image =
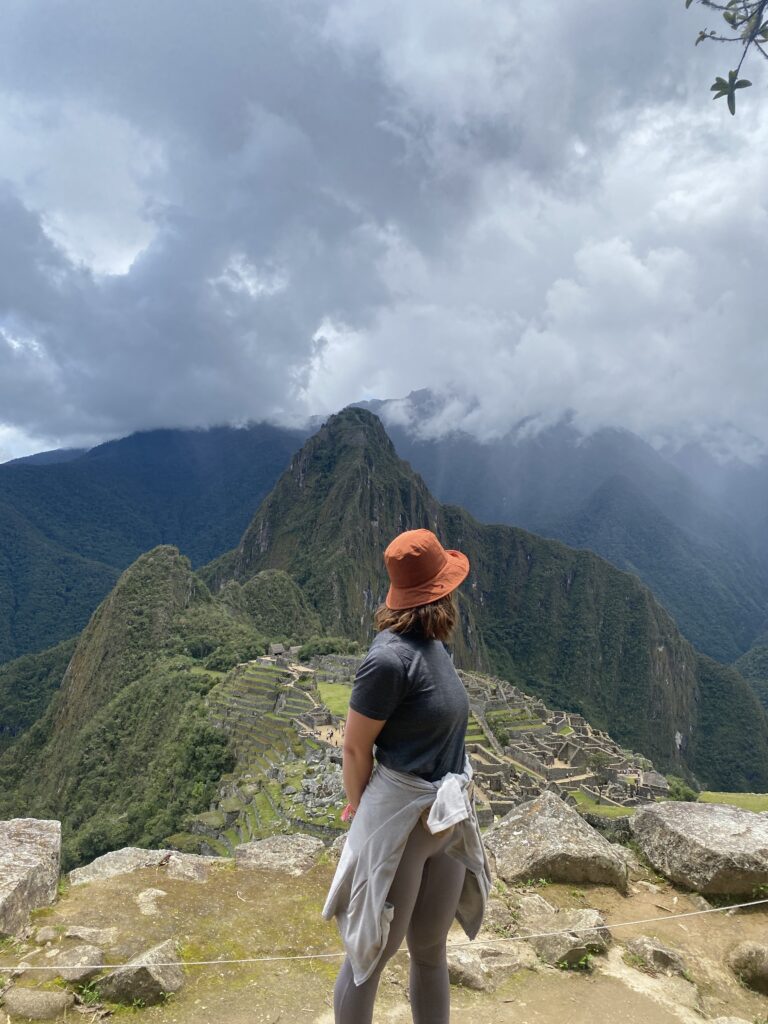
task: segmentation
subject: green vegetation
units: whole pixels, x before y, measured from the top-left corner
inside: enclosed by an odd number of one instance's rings
[[[710,9],[725,22],[725,27],[719,23],[718,29],[700,29],[697,36],[695,46],[704,41],[735,42],[741,55],[735,69],[729,70],[727,79],[718,75],[710,88],[714,99],[725,98],[731,115],[735,115],[736,97],[737,91],[751,86],[751,81],[740,77],[741,66],[751,49],[755,49],[765,57],[764,47],[768,36],[768,17],[765,0],[697,0],[698,3]],[[695,0],[685,0],[686,8],[690,7]]]
[[[574,791],[573,795],[577,802],[579,809],[608,818],[614,818],[625,817],[634,813],[634,808],[630,807],[615,806],[599,803],[581,791]]]
[[[735,670],[698,654],[695,661],[700,700],[697,732],[693,735],[688,762],[690,768],[705,788],[750,792],[768,791],[768,718],[754,693]]]
[[[762,635],[755,643],[750,650],[735,663],[735,667],[751,686],[764,708],[768,711],[768,635]]]
[[[21,733],[41,717],[53,695],[59,687],[75,646],[75,639],[71,638],[48,650],[35,655],[27,655],[0,666],[0,707],[2,714],[0,721],[0,754]]]
[[[192,573],[188,561],[171,548],[158,548],[141,557],[122,577],[114,591],[100,607],[77,644],[64,685],[54,695],[42,717],[0,756],[0,817],[23,815],[61,818],[64,827],[64,869],[123,844],[158,845],[166,835],[178,831],[188,813],[207,809],[220,776],[235,764],[226,734],[211,725],[205,697],[219,679],[195,664],[242,634],[243,626],[212,598]]]
[[[318,681],[317,687],[322,701],[331,712],[339,717],[346,718],[348,711],[349,700],[351,693],[351,686],[340,683]]]
[[[18,462],[0,466],[0,657],[1,662],[50,646],[80,631],[125,567],[157,544],[168,542],[178,545],[198,566],[235,544],[256,508],[304,438],[300,432],[256,424],[244,429],[164,430],[144,432],[102,445],[74,460],[45,465]]]
[[[556,535],[571,546],[589,548],[619,568],[635,574],[647,584],[679,625],[685,636],[706,653],[724,662],[732,661],[747,649],[764,622],[767,593],[765,573],[740,537],[699,538],[688,534],[662,511],[642,489],[624,475],[615,474],[595,490],[579,511],[571,515]]]
[[[282,570],[273,569],[260,572],[242,585],[232,580],[223,589],[220,596],[222,601],[250,622],[257,632],[271,639],[292,643],[305,641],[321,629],[318,614],[310,608],[301,590],[290,576]]]
[[[670,800],[680,801],[695,802],[699,797],[697,791],[687,784],[685,780],[677,776],[669,775],[667,779],[669,786],[668,796]]]
[[[701,802],[728,804],[748,810],[759,812],[768,812],[768,793],[743,793],[706,791],[700,793],[698,797]]]
[[[331,654],[355,656],[363,653],[362,644],[357,641],[345,637],[331,636],[311,636],[307,642],[302,645],[298,653],[298,659],[302,662],[309,662],[313,657]]]

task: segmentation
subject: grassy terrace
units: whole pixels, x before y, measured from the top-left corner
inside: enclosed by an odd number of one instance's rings
[[[349,698],[351,693],[351,686],[342,683],[330,682],[326,682],[318,680],[317,685],[321,700],[333,714],[346,719],[348,711]]]
[[[768,793],[739,793],[706,791],[699,795],[699,802],[728,804],[745,809],[757,812],[768,811]]]
[[[612,818],[625,817],[634,813],[634,807],[619,807],[603,804],[599,804],[593,799],[586,794],[580,791],[575,791],[573,795],[577,802],[579,809],[585,811],[605,817]]]

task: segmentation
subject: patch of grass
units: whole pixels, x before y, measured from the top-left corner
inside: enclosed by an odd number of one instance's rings
[[[623,960],[626,964],[644,972],[652,975],[655,973],[650,970],[646,961],[643,957],[636,953],[626,950],[623,952]]]
[[[699,794],[699,802],[727,804],[756,812],[768,811],[768,793],[751,793],[706,791]]]
[[[574,791],[573,795],[577,802],[579,809],[608,818],[616,818],[629,816],[634,813],[634,807],[620,807],[604,804],[598,804],[597,801],[580,791]]]
[[[340,683],[318,682],[317,686],[321,700],[326,707],[328,707],[331,713],[340,717],[346,718],[348,711],[349,700],[351,693],[351,687],[345,684]]]
[[[591,971],[594,954],[587,952],[578,961],[572,962],[564,960],[558,962],[557,965],[561,970],[581,971]]]

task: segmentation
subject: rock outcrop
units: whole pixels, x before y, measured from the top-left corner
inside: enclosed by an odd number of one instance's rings
[[[640,807],[632,820],[631,825],[635,839],[654,868],[675,883],[704,894],[750,894],[759,886],[768,884],[768,818],[733,806],[679,802],[666,802]]]
[[[510,884],[539,877],[564,882],[583,882],[613,886],[623,893],[628,889],[628,871],[626,862],[604,838],[584,821],[578,813],[554,793],[546,792],[534,799],[513,809],[485,834],[484,842],[497,875]]]
[[[541,959],[550,964],[567,967],[588,966],[591,955],[605,951],[612,939],[601,915],[594,909],[557,909],[537,894],[520,898],[517,902],[517,911],[520,933],[535,950]]]
[[[238,866],[280,871],[295,876],[301,875],[315,865],[325,849],[324,843],[317,837],[298,833],[290,835],[278,835],[238,846],[235,850],[235,858]]]
[[[77,885],[130,873],[141,868],[152,867],[164,869],[171,878],[178,878],[196,881],[206,881],[210,865],[221,863],[221,858],[182,853],[168,849],[153,850],[131,847],[127,847],[102,855],[83,867],[69,871],[70,884]]]
[[[59,821],[25,818],[0,821],[0,935],[17,935],[27,924],[31,910],[51,904],[56,898],[60,866],[61,838],[61,826]]]
[[[184,985],[184,976],[176,943],[172,940],[168,940],[131,960],[128,966],[116,969],[99,981],[96,986],[100,996],[110,1002],[132,1005],[137,1003],[149,1006],[158,1003],[168,994],[178,991]]]
[[[626,943],[626,950],[632,962],[641,969],[653,975],[660,974],[685,976],[687,970],[682,957],[675,951],[657,939],[649,936],[641,936]]]
[[[4,1011],[11,1016],[32,1020],[54,1020],[61,1017],[74,1004],[74,996],[68,992],[45,991],[37,989],[14,986],[4,993]]]
[[[485,944],[481,941],[475,941],[469,946],[448,946],[447,955],[450,983],[479,991],[492,991],[511,974],[527,969],[534,970],[537,964],[537,958],[531,946],[524,942],[516,943],[510,948],[502,949],[491,944]]]
[[[745,942],[732,949],[728,959],[729,966],[746,986],[765,995],[768,995],[768,946],[753,942]]]

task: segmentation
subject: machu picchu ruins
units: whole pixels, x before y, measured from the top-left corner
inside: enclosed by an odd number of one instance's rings
[[[238,759],[234,771],[221,780],[217,799],[209,811],[189,817],[184,831],[169,838],[169,844],[183,851],[228,855],[238,844],[296,828],[314,834],[329,844],[346,830],[339,817],[344,801],[341,767],[344,723],[349,695],[360,657],[341,655],[319,655],[306,664],[298,662],[298,649],[274,645],[269,655],[235,667],[209,694],[208,702],[216,723],[230,735]],[[461,671],[471,704],[466,739],[467,751],[474,771],[477,812],[482,827],[489,826],[521,803],[549,790],[586,813],[630,814],[636,805],[667,794],[668,782],[645,757],[620,747],[607,733],[591,726],[580,714],[553,709],[502,679]]]

